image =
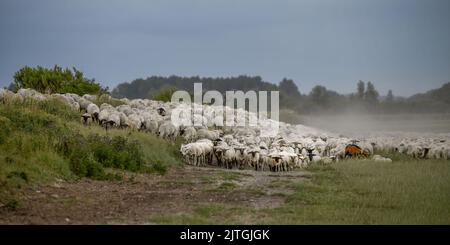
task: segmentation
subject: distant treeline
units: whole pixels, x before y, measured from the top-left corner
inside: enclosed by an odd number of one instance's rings
[[[313,114],[314,113],[341,113],[350,111],[376,113],[450,113],[450,83],[445,84],[440,88],[406,98],[395,96],[391,90],[384,96],[380,96],[373,83],[360,81],[356,84],[354,93],[343,95],[319,85],[313,88],[309,94],[301,94],[296,85],[291,79],[283,79],[278,85],[264,81],[258,76],[245,76],[218,78],[189,77],[171,76],[167,77],[157,76],[153,76],[146,79],[137,79],[129,83],[122,83],[112,90],[112,95],[116,97],[139,98],[160,98],[162,94],[167,98],[168,91],[183,90],[193,93],[193,83],[202,83],[203,91],[210,90],[216,90],[222,93],[226,91],[235,90],[250,91],[248,90],[261,91],[280,91],[280,108],[286,109],[301,113]]]

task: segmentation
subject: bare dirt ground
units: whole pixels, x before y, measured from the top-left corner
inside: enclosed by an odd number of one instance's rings
[[[19,205],[15,210],[0,206],[0,224],[146,224],[151,223],[150,218],[155,215],[174,214],[188,214],[200,203],[207,203],[250,207],[256,210],[264,208],[275,208],[283,204],[285,200],[284,194],[288,194],[292,191],[287,184],[296,183],[310,177],[309,173],[296,171],[285,173],[258,172],[250,170],[229,170],[214,168],[201,168],[186,166],[182,167],[174,167],[166,174],[162,176],[143,174],[126,174],[123,181],[98,181],[86,179],[73,182],[67,182],[60,180],[48,185],[31,188],[22,191],[19,196]]]

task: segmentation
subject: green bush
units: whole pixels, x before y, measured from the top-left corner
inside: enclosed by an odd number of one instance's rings
[[[94,157],[92,153],[82,148],[77,148],[72,151],[69,157],[70,161],[70,165],[71,171],[75,174],[80,177],[87,177],[97,179],[103,179],[105,175],[104,169],[102,165],[94,159]]]
[[[172,96],[178,89],[175,87],[169,87],[167,88],[161,89],[159,93],[152,97],[154,98],[151,99],[159,101],[167,102],[171,101]]]
[[[98,168],[103,168],[103,167],[120,169],[132,171],[138,171],[143,170],[144,163],[144,159],[142,151],[137,141],[130,141],[124,137],[120,136],[108,137],[110,136],[101,136],[97,134],[91,134],[86,137],[80,134],[71,134],[61,136],[57,147],[60,152],[70,159],[71,168],[75,174],[81,177],[101,177],[104,175],[104,171],[99,171]]]
[[[64,69],[56,65],[55,65],[53,69],[46,68],[39,66],[35,68],[25,66],[14,74],[14,89],[27,88],[31,88],[43,93],[74,93],[79,95],[88,94],[98,94],[102,92],[106,92],[108,88],[103,88],[93,79],[88,79],[84,77],[83,73],[75,68],[71,70],[67,68]]]

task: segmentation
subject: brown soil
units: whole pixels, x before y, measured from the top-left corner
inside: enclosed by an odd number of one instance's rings
[[[292,192],[288,183],[294,183],[302,180],[309,175],[298,171],[286,173],[257,172],[249,170],[228,170],[213,168],[199,168],[186,166],[184,167],[173,167],[168,173],[163,176],[143,174],[136,175],[127,173],[123,181],[97,181],[86,179],[74,182],[66,182],[59,180],[52,184],[25,190],[19,194],[19,205],[15,210],[0,206],[0,224],[147,224],[153,215],[168,214],[183,214],[190,213],[200,203],[213,203],[236,206],[243,205],[257,209],[278,207],[284,203],[284,195]]]

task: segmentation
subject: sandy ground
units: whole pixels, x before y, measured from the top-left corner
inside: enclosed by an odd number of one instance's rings
[[[169,214],[182,214],[189,213],[200,203],[214,203],[226,205],[244,205],[255,209],[268,208],[274,208],[284,203],[284,196],[276,193],[288,194],[293,191],[276,183],[289,181],[295,183],[309,177],[309,173],[296,171],[285,173],[258,172],[250,170],[229,170],[214,168],[201,168],[185,166],[183,167],[173,167],[165,176],[141,174],[126,174],[123,181],[97,181],[86,179],[74,182],[65,182],[60,180],[48,185],[25,189],[19,196],[19,207],[13,210],[4,207],[0,207],[0,224],[148,224],[152,215]]]

